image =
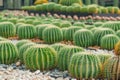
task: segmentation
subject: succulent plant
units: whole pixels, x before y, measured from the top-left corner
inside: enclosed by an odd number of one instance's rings
[[[95,43],[94,44],[98,46],[100,46],[101,38],[106,35],[109,34],[115,34],[115,33],[112,29],[106,28],[99,28],[99,30],[96,30],[94,33],[94,41]]]
[[[97,27],[101,27],[103,23],[104,22],[97,22],[93,24]]]
[[[114,49],[115,45],[119,40],[119,37],[115,35],[111,34],[109,35],[105,35],[105,36],[101,38],[101,45],[100,43],[101,48],[110,50]]]
[[[85,24],[80,22],[76,22],[72,25],[74,26],[83,27],[85,27]]]
[[[45,28],[43,31],[43,36],[42,34],[43,39],[45,42],[50,44],[59,42],[63,40],[63,35],[62,31],[59,27],[53,26],[52,26]]]
[[[65,21],[63,22],[62,22],[60,27],[62,28],[65,27],[69,27],[73,24],[69,23],[71,22]]]
[[[8,41],[0,41],[0,64],[10,64],[16,62],[18,59],[18,51],[16,47],[12,42]]]
[[[106,61],[105,65],[104,66],[104,78],[110,80],[110,79],[113,80],[119,80],[120,78],[120,56],[115,56]]]
[[[52,48],[46,45],[35,45],[37,46],[33,46],[27,49],[27,50],[24,54],[23,56],[25,57],[23,57],[26,68],[30,69],[31,70],[38,70],[38,69],[42,71],[51,69],[56,67],[57,61],[57,55],[56,51]]]
[[[100,74],[102,70],[102,68],[100,60],[95,54],[92,54],[84,52],[82,53],[78,53],[73,55],[70,61],[69,68],[69,72],[72,77],[74,77],[79,80],[80,79],[90,79],[97,78]]]
[[[82,30],[79,30],[75,32],[73,40],[75,45],[82,47],[86,47],[85,48],[93,45],[93,34],[90,30],[84,29],[80,29]]]
[[[36,30],[34,26],[29,24],[23,24],[25,25],[21,25],[18,29],[18,37],[21,39],[31,39],[36,37]]]
[[[66,40],[66,32],[68,28],[61,28],[62,30],[63,36],[63,40]]]
[[[120,55],[120,42],[119,40],[115,46],[114,50],[116,55]]]
[[[78,52],[83,52],[85,50],[83,48],[75,46],[67,46],[63,48],[58,52],[58,68],[63,71],[66,70],[68,70],[68,66],[71,58],[73,54],[77,53]]]
[[[0,36],[8,38],[9,37],[14,37],[16,33],[16,29],[14,24],[10,22],[1,22],[0,25]]]

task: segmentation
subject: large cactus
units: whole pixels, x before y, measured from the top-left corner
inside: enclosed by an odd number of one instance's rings
[[[63,70],[68,70],[68,68],[69,62],[73,54],[77,53],[78,52],[83,52],[85,50],[83,48],[74,46],[67,46],[63,48],[59,51],[58,56],[58,67],[59,69],[65,71]]]
[[[63,38],[63,40],[66,40],[66,32],[68,28],[62,28]]]
[[[62,31],[59,27],[54,26],[50,26],[50,27],[45,28],[43,32],[43,39],[45,42],[50,44],[53,43],[59,42],[63,40],[63,36]]]
[[[69,41],[73,41],[73,37],[76,31],[80,30],[82,28],[73,26],[71,27],[70,27],[67,29],[65,34],[63,34],[67,37],[65,37],[66,39],[65,40]]]
[[[8,41],[0,41],[0,64],[10,64],[16,62],[18,58],[18,51],[14,44],[12,42]]]
[[[38,69],[42,71],[44,70],[48,70],[54,68],[56,66],[57,62],[57,56],[55,55],[57,55],[56,51],[52,48],[47,46],[48,45],[35,45],[37,46],[33,46],[28,49],[27,50],[24,54],[23,56],[25,57],[23,57],[26,68],[30,69],[31,70],[38,70]]]
[[[70,75],[78,79],[79,80],[86,79],[90,79],[97,78],[101,72],[102,68],[100,61],[100,59],[94,54],[92,54],[84,52],[82,53],[78,53],[73,55],[70,61],[69,67],[69,71]]]
[[[93,45],[93,34],[90,30],[84,29],[82,29],[80,30],[76,32],[75,31],[73,42],[74,40],[74,44],[78,46],[84,47],[88,47]]]
[[[114,49],[115,45],[119,40],[119,37],[115,35],[111,34],[109,35],[105,35],[107,36],[102,37],[100,47],[101,45],[101,48],[110,50]]]
[[[95,45],[100,46],[101,38],[106,35],[109,34],[114,34],[115,33],[112,29],[104,28],[99,28],[99,30],[96,30],[94,33],[94,40],[95,44],[94,42]]]
[[[34,38],[36,34],[36,30],[34,26],[29,24],[23,24],[25,25],[21,25],[18,29],[18,37],[21,39],[29,39]]]
[[[108,80],[120,80],[120,56],[115,56],[106,61],[105,65],[104,66],[104,78]]]
[[[16,29],[14,24],[10,22],[1,22],[0,25],[0,36],[8,38],[9,37],[14,37],[16,32]]]

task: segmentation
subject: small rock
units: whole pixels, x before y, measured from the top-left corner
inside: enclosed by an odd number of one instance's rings
[[[16,65],[17,67],[21,65],[20,61],[16,62]]]

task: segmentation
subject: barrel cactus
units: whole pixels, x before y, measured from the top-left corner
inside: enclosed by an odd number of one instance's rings
[[[21,39],[30,39],[35,37],[36,33],[35,27],[33,25],[27,24],[23,24],[25,25],[21,25],[18,29],[18,37]]]
[[[43,32],[43,36],[42,34],[43,38],[43,39],[45,42],[50,44],[59,42],[63,40],[63,36],[62,31],[59,27],[54,26],[50,26],[50,27],[45,28]]]
[[[15,25],[16,29],[16,34],[18,34],[18,28],[25,23],[18,23]]]
[[[120,80],[120,56],[115,56],[106,61],[105,65],[104,66],[104,78],[108,80]]]
[[[16,33],[16,29],[14,24],[10,22],[1,22],[0,25],[0,36],[8,38],[9,37],[14,37]]]
[[[110,50],[114,49],[115,45],[119,40],[119,37],[115,35],[111,34],[109,35],[105,35],[107,36],[102,37],[100,47],[101,45],[101,48]]]
[[[22,64],[23,62],[24,64],[23,56],[26,50],[32,46],[36,45],[35,44],[35,43],[30,42],[28,43],[27,43],[21,46],[18,51],[19,51],[19,58]]]
[[[73,41],[73,37],[76,31],[80,30],[82,28],[73,26],[71,27],[70,27],[67,29],[65,34],[63,34],[67,37],[65,37],[66,39],[65,40],[69,41]]]
[[[84,52],[82,53],[78,53],[73,55],[70,61],[69,68],[69,72],[71,76],[77,78],[78,80],[82,79],[80,80],[85,79],[90,79],[97,78],[101,72],[102,68],[100,60],[95,54],[92,54]]]
[[[73,25],[70,23],[71,22],[65,21],[63,23],[62,21],[60,27],[62,28],[65,27],[69,27]]]
[[[85,29],[81,29],[81,30],[76,31],[74,35],[74,39],[73,40],[75,45],[83,47],[88,47],[93,45],[93,33],[89,30]]]
[[[97,22],[93,24],[97,27],[101,27],[103,23],[101,22]]]
[[[112,29],[106,28],[99,28],[99,30],[96,30],[94,33],[94,39],[95,45],[100,46],[101,38],[106,35],[109,34],[115,34],[115,33]]]
[[[10,64],[16,62],[18,58],[18,51],[16,47],[12,42],[8,41],[0,41],[0,64]]]
[[[57,63],[57,56],[55,55],[57,55],[56,51],[52,48],[46,45],[35,45],[37,46],[33,46],[27,49],[28,50],[24,53],[23,57],[26,68],[30,69],[31,70],[38,70],[38,69],[42,71],[51,69],[55,67]]]
[[[85,50],[83,48],[75,46],[67,46],[63,48],[59,51],[58,56],[58,67],[59,69],[65,71],[63,70],[68,70],[68,68],[69,62],[73,54],[77,53],[78,52],[83,52]]]
[[[80,22],[76,22],[72,25],[74,26],[85,27],[85,24]]]
[[[22,46],[27,43],[31,43],[31,41],[29,40],[19,40],[16,44],[16,45],[18,49],[19,50],[21,46]]]
[[[62,30],[63,36],[63,40],[66,40],[66,32],[68,28],[61,28]]]
[[[120,31],[119,29],[116,33],[116,34],[120,39]]]

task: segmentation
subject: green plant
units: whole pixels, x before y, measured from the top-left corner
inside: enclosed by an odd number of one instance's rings
[[[110,80],[119,80],[120,78],[119,73],[120,75],[120,56],[115,56],[106,61],[106,62],[104,66],[104,78],[108,79],[108,80],[112,79]]]
[[[91,4],[91,0],[85,0],[85,5],[90,5]]]
[[[119,29],[116,33],[116,34],[120,39],[120,31]]]
[[[76,31],[80,30],[82,28],[73,26],[71,27],[69,27],[66,31],[64,35],[66,36],[65,39],[65,40],[69,41],[73,41],[73,37]]]
[[[9,37],[14,37],[16,32],[16,29],[14,24],[10,22],[1,22],[0,25],[0,36],[8,38]]]
[[[115,45],[119,40],[119,37],[115,35],[111,34],[109,35],[105,35],[105,36],[101,38],[101,45],[100,43],[101,48],[110,50],[114,49]]]
[[[63,48],[58,52],[58,68],[63,71],[66,70],[68,70],[68,66],[71,58],[73,54],[77,53],[78,52],[83,52],[85,50],[83,48],[75,46],[67,46]]]
[[[30,47],[35,45],[35,43],[30,42],[25,44],[24,44],[20,47],[18,51],[19,51],[19,56],[20,62],[24,63],[23,56],[26,50],[30,48]]]
[[[82,6],[80,12],[83,13],[88,13],[89,9],[88,11],[89,8],[85,6],[83,8]]]
[[[113,3],[113,4],[115,7],[119,7],[119,0],[114,0]]]
[[[32,41],[28,40],[22,39],[24,40],[19,40],[16,44],[17,49],[19,50],[21,46],[25,45],[23,44],[32,43],[30,42]]]
[[[96,78],[100,75],[102,68],[100,60],[95,54],[92,54],[84,52],[82,53],[78,53],[73,55],[70,61],[69,68],[69,72],[72,77],[74,77],[79,80],[80,79],[91,79]]]
[[[90,30],[84,29],[80,29],[82,30],[79,30],[75,32],[73,40],[75,45],[83,47],[88,47],[93,45],[93,34]]]
[[[25,24],[21,25],[18,29],[18,37],[21,39],[30,39],[35,37],[36,35],[36,30],[34,26],[29,24]]]
[[[97,22],[93,24],[97,27],[101,27],[103,24],[103,22]]]
[[[55,3],[51,2],[49,4],[48,2],[47,9],[48,13],[50,10],[50,12],[54,10]]]
[[[56,51],[52,48],[46,45],[35,45],[37,46],[33,46],[27,49],[28,50],[24,53],[23,57],[26,68],[30,69],[31,70],[38,70],[38,69],[42,71],[51,69],[55,67],[57,63],[57,55]]]
[[[72,25],[74,26],[85,27],[85,24],[80,22],[76,22]]]
[[[115,34],[115,33],[112,29],[106,28],[99,28],[99,30],[96,30],[94,33],[94,39],[95,45],[100,46],[101,38],[106,35],[109,34]]]
[[[25,23],[18,23],[15,25],[16,29],[16,34],[18,34],[18,28]]]
[[[8,41],[0,41],[0,64],[10,64],[16,62],[18,58],[18,51],[14,44],[12,42]]]
[[[66,40],[66,32],[68,28],[62,28],[63,38],[63,40]]]
[[[88,8],[88,12],[91,13],[97,14],[98,12],[98,8],[95,6],[91,6]]]
[[[48,27],[43,30],[43,34],[42,37],[45,42],[50,44],[53,43],[59,42],[63,40],[63,37],[62,30],[58,27],[51,25],[53,26]]]
[[[66,27],[70,27],[72,24],[68,21],[65,21],[61,22],[60,28],[61,26],[61,28]]]

